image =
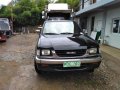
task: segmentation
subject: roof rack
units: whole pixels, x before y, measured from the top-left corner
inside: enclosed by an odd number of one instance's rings
[[[45,6],[45,10],[43,11],[42,12],[42,18],[45,19],[49,20],[50,18],[50,20],[53,19],[59,18],[60,20],[60,18],[65,20],[69,20],[72,16],[72,11],[73,13],[72,9],[70,9],[69,5],[65,3],[56,3],[54,4],[47,4],[49,5]]]

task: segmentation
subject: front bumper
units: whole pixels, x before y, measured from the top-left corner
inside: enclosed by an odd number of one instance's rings
[[[82,63],[91,63],[100,62],[101,61],[101,57],[94,57],[90,58],[78,59],[39,59],[36,55],[35,59],[36,63],[41,64],[62,64],[67,61],[80,61]]]
[[[6,41],[6,37],[5,39],[1,38],[0,37],[0,41]]]
[[[89,58],[75,59],[40,59],[37,57],[35,57],[35,61],[37,66],[39,70],[48,71],[77,71],[90,70],[96,68],[98,68],[101,62],[102,58],[100,57],[93,57]],[[81,66],[76,68],[77,67],[73,68],[75,67],[69,68],[65,68],[63,67],[63,63],[67,61],[71,61],[69,62],[76,61],[80,61],[81,62]]]
[[[0,41],[6,41],[7,37],[1,37],[0,35]]]

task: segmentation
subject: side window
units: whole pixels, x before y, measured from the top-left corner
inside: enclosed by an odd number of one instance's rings
[[[96,3],[96,0],[90,0],[90,4],[92,4]]]
[[[120,33],[120,19],[113,19],[112,27],[113,25],[112,29],[112,32],[115,33]]]

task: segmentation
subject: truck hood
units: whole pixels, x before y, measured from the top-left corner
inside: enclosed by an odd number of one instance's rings
[[[58,35],[60,36],[56,35],[58,36],[54,35],[55,36],[50,35],[47,35],[45,36],[41,35],[38,42],[38,48],[51,49],[49,48],[56,50],[70,50],[81,49],[85,49],[93,47],[99,47],[99,44],[94,41],[94,40],[89,37],[84,35],[76,36],[64,36]]]

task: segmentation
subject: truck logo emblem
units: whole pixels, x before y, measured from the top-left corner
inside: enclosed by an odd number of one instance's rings
[[[76,52],[66,52],[66,54],[76,54]]]

